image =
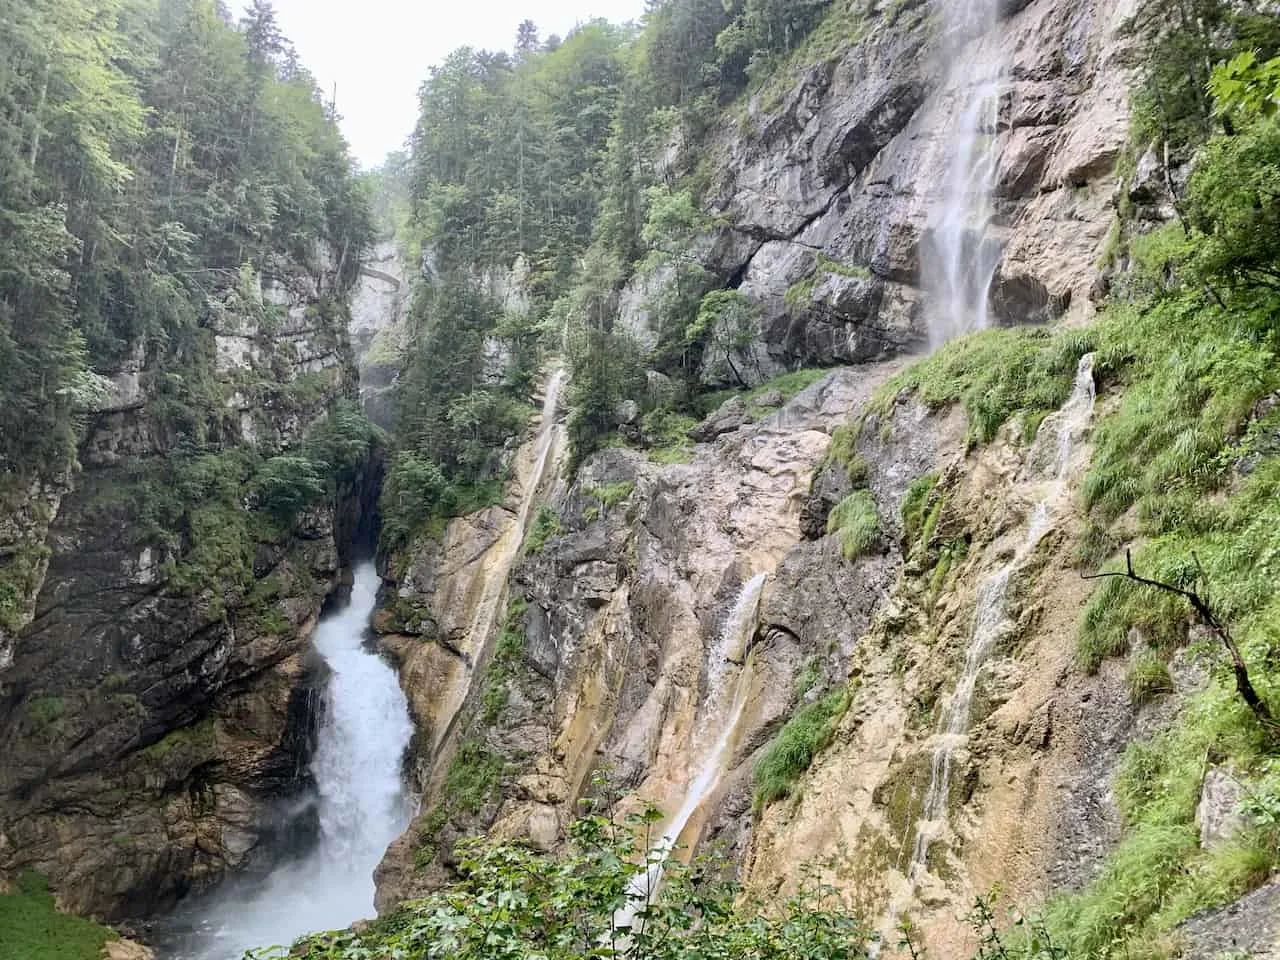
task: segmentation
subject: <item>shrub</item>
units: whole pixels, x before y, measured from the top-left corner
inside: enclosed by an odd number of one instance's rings
[[[326,481],[319,465],[307,457],[283,455],[269,459],[256,474],[253,485],[255,500],[260,507],[270,513],[280,522],[286,522],[303,510],[320,500],[326,492]]]
[[[0,629],[16,631],[24,618],[28,598],[34,590],[41,567],[49,553],[48,548],[41,544],[19,543],[8,556],[0,556]]]
[[[538,511],[525,539],[524,548],[525,554],[532,556],[541,552],[549,540],[562,532],[562,527],[558,516],[554,510],[544,505],[539,507]]]
[[[509,960],[526,957],[553,960],[625,956],[638,960],[690,960],[695,957],[792,958],[799,960],[855,960],[866,957],[867,931],[832,901],[806,885],[795,896],[760,911],[738,896],[739,886],[723,879],[722,864],[701,859],[690,864],[651,848],[661,814],[653,810],[621,820],[588,815],[570,825],[566,847],[555,857],[541,854],[525,842],[494,843],[475,838],[458,844],[456,877],[448,885],[361,928],[305,938],[287,955],[302,960],[349,960],[392,956],[406,960]],[[662,883],[646,883],[645,897],[633,898],[634,914],[624,914],[634,882],[646,880],[645,863]],[[258,957],[284,958],[285,950],[259,951]]]
[[[380,504],[382,516],[384,542],[392,548],[407,543],[433,515],[450,510],[454,504],[454,492],[438,465],[423,456],[408,452],[401,452],[393,460],[386,474]]]

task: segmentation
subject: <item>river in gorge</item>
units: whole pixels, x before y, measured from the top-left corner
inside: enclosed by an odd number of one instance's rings
[[[259,882],[241,881],[180,910],[159,936],[159,960],[238,960],[247,949],[288,944],[305,933],[346,927],[354,921],[375,916],[373,871],[390,843],[406,828],[413,812],[413,800],[404,789],[401,766],[413,731],[406,701],[393,668],[369,647],[369,625],[380,581],[372,561],[358,564],[347,604],[325,616],[317,628],[312,642],[330,670],[311,768],[317,791],[319,835],[315,846],[299,859],[283,864]]]

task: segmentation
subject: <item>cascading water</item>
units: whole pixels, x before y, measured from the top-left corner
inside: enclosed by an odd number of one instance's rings
[[[532,510],[563,445],[563,432],[559,427],[557,416],[561,395],[570,375],[563,367],[557,367],[547,381],[538,432],[535,442],[532,465],[525,480],[514,523],[508,523],[501,536],[484,558],[484,585],[465,638],[467,649],[463,652],[474,662],[495,625],[513,563],[527,532]],[[469,673],[461,673],[448,688],[434,747],[438,751],[448,737],[469,689]]]
[[[930,296],[929,319],[930,346],[935,347],[955,337],[989,326],[989,289],[1001,256],[1000,246],[987,235],[994,216],[993,197],[999,158],[995,138],[1005,67],[999,55],[974,42],[992,33],[999,20],[998,0],[944,0],[944,52],[951,64],[945,85],[957,94],[955,130],[945,142],[943,194],[935,208],[921,252],[923,282]]]
[[[1033,507],[1022,542],[1010,560],[979,586],[973,629],[964,667],[955,691],[945,709],[932,753],[930,781],[925,796],[907,875],[912,880],[926,869],[930,844],[945,825],[953,760],[956,750],[966,743],[973,698],[979,674],[1006,628],[1010,582],[1054,524],[1054,510],[1061,505],[1075,444],[1091,418],[1095,397],[1092,353],[1081,359],[1071,397],[1058,413],[1042,422],[1036,445],[1049,436],[1054,440],[1051,486]],[[1047,428],[1056,428],[1057,435],[1050,435]]]
[[[393,668],[363,645],[380,581],[372,561],[356,567],[349,603],[319,623],[312,642],[331,670],[316,750],[311,766],[318,790],[320,834],[317,846],[302,860],[284,865],[259,884],[216,896],[185,940],[185,945],[165,955],[169,960],[238,960],[246,949],[274,944],[286,945],[305,933],[340,928],[375,914],[373,871],[389,845],[408,825],[413,803],[404,791],[400,769],[413,731],[406,700]]]
[[[1033,467],[1050,458],[1051,467],[1043,472],[1051,481],[1032,508],[1022,540],[1011,559],[979,585],[972,631],[962,673],[944,711],[932,748],[930,772],[910,858],[905,870],[908,887],[892,898],[878,927],[882,935],[892,935],[916,883],[927,871],[930,846],[946,827],[953,761],[958,750],[967,744],[974,695],[979,674],[1007,629],[1010,588],[1014,580],[1052,527],[1064,501],[1074,450],[1091,419],[1095,402],[1094,357],[1091,353],[1080,360],[1072,393],[1062,408],[1042,422],[1028,460]],[[869,956],[876,958],[884,941],[871,945]],[[1046,446],[1052,442],[1049,458],[1044,455]]]
[[[688,788],[681,806],[668,822],[663,834],[649,852],[647,869],[637,872],[628,886],[629,904],[615,915],[615,927],[630,927],[639,911],[649,902],[661,884],[665,862],[694,815],[718,785],[731,751],[748,697],[752,672],[750,653],[743,659],[741,668],[731,671],[734,654],[747,650],[755,628],[760,597],[768,574],[759,574],[744,584],[709,653],[708,672],[708,690],[699,726],[703,730],[720,729],[719,736],[707,752],[697,775]],[[736,681],[730,687],[729,680],[732,672],[736,672]]]

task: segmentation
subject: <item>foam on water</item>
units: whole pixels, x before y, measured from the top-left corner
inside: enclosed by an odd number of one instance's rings
[[[324,697],[324,709],[311,770],[317,783],[320,833],[315,849],[301,860],[279,867],[260,884],[234,886],[205,904],[182,948],[161,955],[174,960],[238,960],[246,949],[276,944],[285,945],[305,933],[346,927],[356,920],[375,916],[373,871],[391,842],[406,828],[413,811],[401,779],[402,762],[413,731],[406,701],[393,668],[364,645],[368,624],[375,605],[379,579],[371,561],[356,567],[349,604],[325,618],[316,629],[313,644],[332,671]]]

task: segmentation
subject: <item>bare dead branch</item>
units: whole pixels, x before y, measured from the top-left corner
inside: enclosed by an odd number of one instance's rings
[[[1187,601],[1205,626],[1217,637],[1227,651],[1230,657],[1238,693],[1270,736],[1280,733],[1280,726],[1272,716],[1269,706],[1259,695],[1253,685],[1245,663],[1227,625],[1216,615],[1206,600],[1194,591],[1138,575],[1134,570],[1131,550],[1126,550],[1126,570],[1083,575],[1084,580],[1094,580],[1112,578],[1124,579],[1145,586],[1180,596]],[[1192,555],[1198,571],[1198,579],[1204,578],[1204,571],[1197,556]]]

